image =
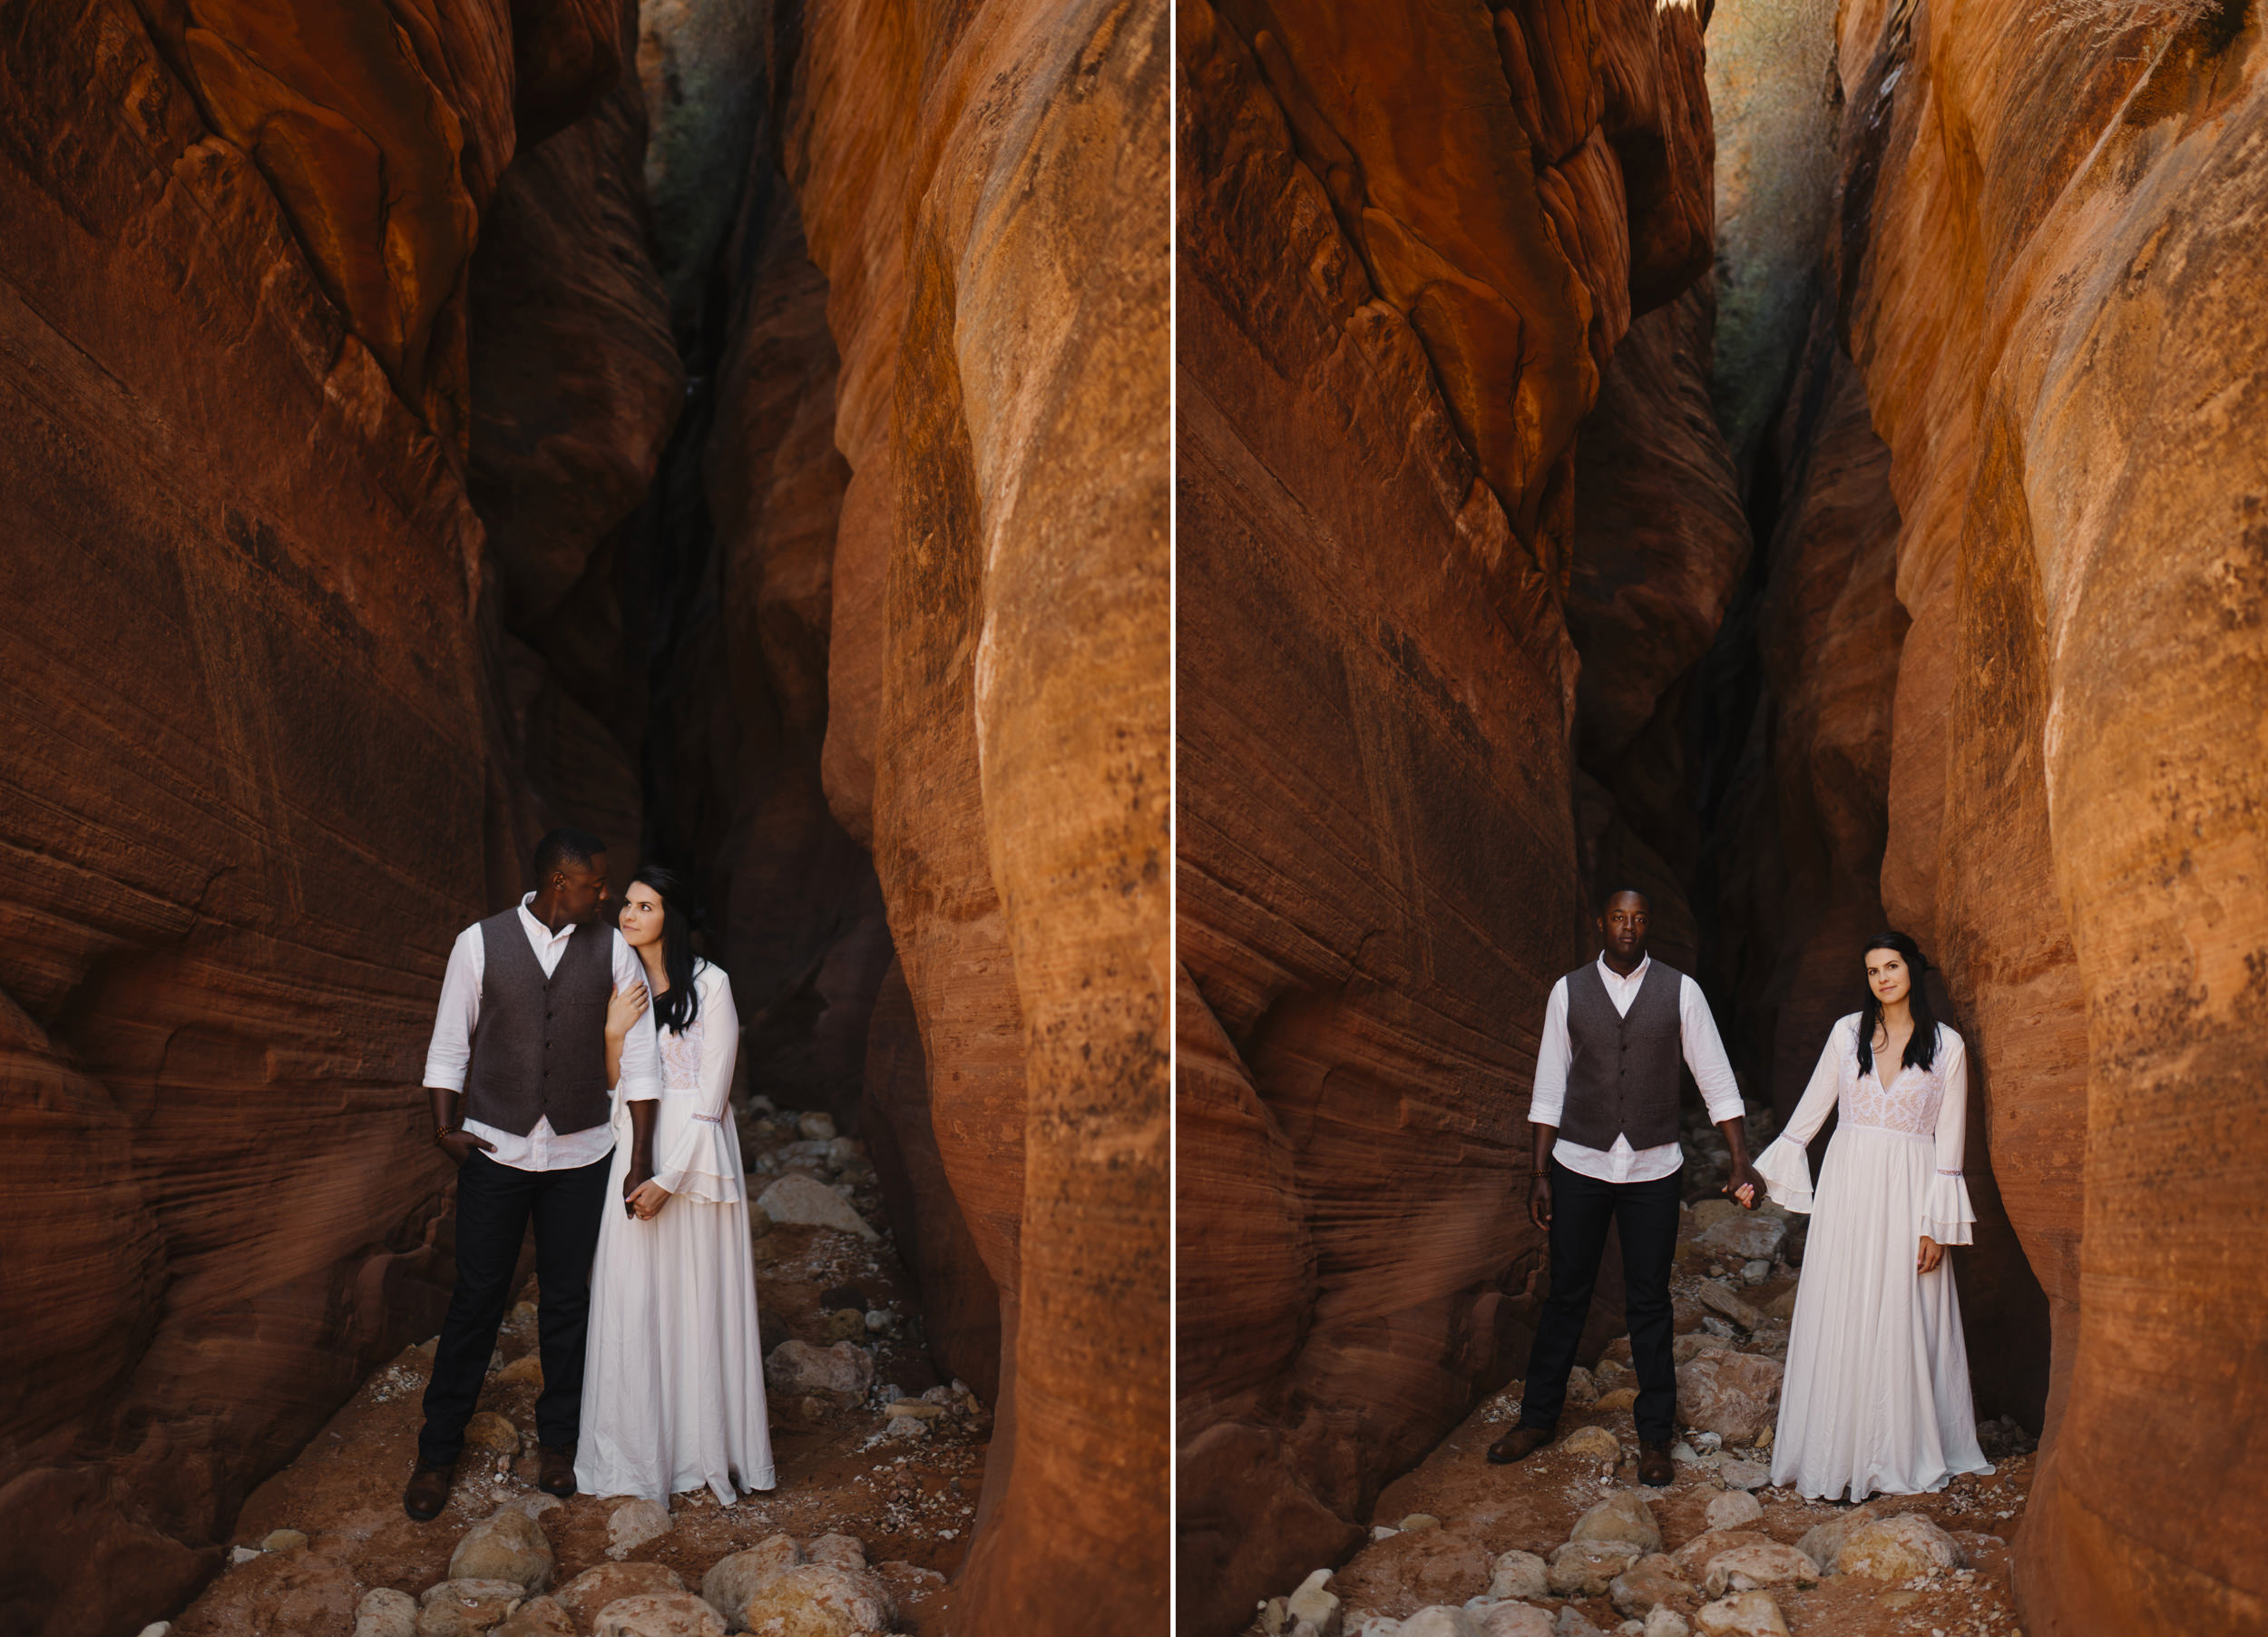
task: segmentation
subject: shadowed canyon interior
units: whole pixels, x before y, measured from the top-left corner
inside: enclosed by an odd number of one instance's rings
[[[825,1109],[869,1140],[919,1279],[933,1352],[1001,1410],[955,1616],[972,1630],[1153,1630],[1164,1612],[1167,953],[1166,12],[1148,0],[979,0],[947,7],[806,0],[100,0],[0,5],[0,481],[13,498],[0,650],[9,678],[0,751],[0,1119],[12,1167],[0,1269],[0,1624],[23,1632],[107,1633],[173,1611],[220,1567],[236,1510],[378,1363],[435,1330],[447,1291],[450,1191],[417,1086],[441,970],[457,928],[517,897],[534,836],[565,820],[606,836],[619,887],[643,848],[699,874],[744,1019],[743,1081],[786,1106]]]
[[[1541,1237],[1526,1220],[1526,1096],[1548,987],[1586,956],[1588,892],[1628,882],[1653,895],[1655,950],[1703,979],[1753,1101],[1791,1109],[1833,1018],[1859,1004],[1858,944],[1883,924],[1911,931],[1942,967],[1946,1013],[1970,1041],[1976,1247],[1958,1259],[1978,1410],[2046,1427],[2041,1469],[2015,1554],[2028,1631],[2140,1632],[2170,1600],[2212,1630],[2262,1630],[2268,1561],[2235,1494],[2259,1449],[2263,1121],[2268,1002],[2268,278],[2257,249],[2268,75],[2259,6],[2238,0],[1524,0],[1501,7],[1181,0],[1179,20],[1179,1608],[1185,1631],[1218,1634],[1364,1540],[1378,1492],[1524,1364],[1543,1285]],[[1619,1329],[1611,1260],[1589,1342]]]

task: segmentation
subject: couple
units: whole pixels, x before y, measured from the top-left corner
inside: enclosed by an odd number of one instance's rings
[[[1741,1096],[1698,985],[1647,956],[1647,900],[1626,889],[1605,899],[1597,926],[1603,954],[1555,985],[1548,1003],[1529,1119],[1535,1128],[1530,1215],[1549,1235],[1550,1289],[1531,1352],[1520,1422],[1488,1451],[1491,1462],[1518,1461],[1553,1439],[1610,1222],[1620,1225],[1643,1483],[1671,1484],[1677,1393],[1669,1288],[1679,1217],[1678,1064],[1689,1067],[1732,1153],[1726,1193],[1752,1211],[1762,1190],[1788,1209],[1814,1214],[1791,1330],[1771,1478],[1815,1500],[1937,1490],[1955,1473],[1989,1471],[1976,1439],[1960,1315],[1945,1245],[1970,1243],[1973,1219],[1961,1174],[1967,1090],[1961,1039],[1935,1022],[1921,979],[1926,966],[1911,938],[1883,933],[1864,950],[1869,1005],[1837,1023],[1786,1131],[1750,1164]],[[1836,1110],[1842,1115],[1814,1192],[1804,1145]]]
[[[535,1227],[543,1389],[536,1405],[540,1488],[563,1498],[577,1491],[657,1499],[706,1485],[725,1505],[774,1485],[743,1178],[728,1101],[738,1024],[726,975],[691,954],[689,894],[673,872],[645,868],[633,881],[611,927],[604,843],[582,830],[561,828],[544,837],[534,856],[537,887],[515,907],[464,930],[451,952],[425,1071],[437,1145],[457,1166],[455,1285],[430,1375],[415,1467],[403,1495],[407,1514],[423,1522],[441,1513],[505,1311],[524,1230]]]

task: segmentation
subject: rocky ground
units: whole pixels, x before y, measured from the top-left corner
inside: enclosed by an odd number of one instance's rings
[[[673,1496],[668,1505],[581,1494],[562,1505],[534,1488],[533,1404],[541,1384],[533,1302],[523,1299],[507,1318],[468,1448],[447,1511],[425,1524],[406,1516],[398,1495],[411,1468],[432,1342],[413,1348],[369,1378],[299,1456],[250,1495],[236,1525],[234,1563],[171,1624],[171,1637],[440,1637],[494,1630],[502,1637],[692,1637],[713,1631],[935,1632],[970,1534],[992,1418],[967,1389],[937,1380],[922,1339],[919,1309],[889,1236],[872,1171],[857,1141],[836,1136],[825,1115],[775,1113],[761,1099],[739,1119],[752,1194],[769,1208],[751,1211],[778,1485],[727,1508],[704,1491]]]
[[[2017,1637],[2008,1555],[2032,1479],[2034,1442],[2010,1422],[1980,1428],[1994,1473],[1956,1479],[1940,1495],[1878,1498],[1864,1505],[1814,1503],[1768,1485],[1771,1436],[1793,1303],[1803,1220],[1771,1207],[1747,1217],[1725,1201],[1705,1199],[1686,1207],[1675,1281],[1681,1429],[1673,1485],[1657,1490],[1637,1485],[1628,1338],[1610,1343],[1594,1369],[1576,1371],[1559,1442],[1516,1465],[1490,1465],[1485,1450],[1518,1416],[1520,1383],[1482,1404],[1421,1465],[1384,1488],[1373,1512],[1372,1541],[1349,1560],[1259,1606],[1247,1637]]]

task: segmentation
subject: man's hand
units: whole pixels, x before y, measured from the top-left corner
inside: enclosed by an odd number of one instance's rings
[[[1750,1163],[1745,1140],[1745,1117],[1737,1116],[1718,1123],[1718,1129],[1726,1141],[1729,1151],[1729,1173],[1722,1192],[1752,1211],[1763,1201],[1766,1192],[1763,1181]]]
[[[629,1103],[631,1129],[631,1152],[622,1187],[626,1214],[641,1215],[632,1198],[652,1179],[652,1143],[659,1106],[657,1100],[642,1099]]]
[[[1531,1220],[1539,1229],[1549,1230],[1552,1215],[1552,1196],[1549,1174],[1536,1173],[1532,1179],[1529,1209]]]
[[[494,1144],[461,1128],[452,1128],[436,1132],[435,1143],[455,1165],[461,1167],[474,1152],[494,1152]]]
[[[631,1213],[640,1220],[651,1220],[672,1196],[656,1181],[648,1179],[631,1192],[626,1202]]]

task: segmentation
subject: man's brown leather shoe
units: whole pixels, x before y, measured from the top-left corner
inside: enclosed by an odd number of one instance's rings
[[[407,1515],[417,1522],[429,1521],[439,1514],[448,1502],[455,1465],[431,1466],[421,1465],[415,1468],[404,1492],[403,1502]]]
[[[562,1499],[571,1498],[576,1492],[573,1452],[561,1450],[548,1445],[539,1445],[539,1470],[538,1487],[546,1493]]]
[[[1641,1440],[1637,1465],[1640,1482],[1647,1486],[1661,1487],[1669,1486],[1674,1481],[1675,1466],[1667,1442]]]
[[[1491,1464],[1507,1464],[1519,1461],[1551,1442],[1554,1436],[1552,1431],[1538,1427],[1517,1426],[1491,1446],[1486,1456]]]

